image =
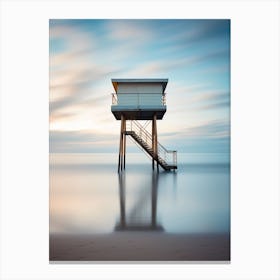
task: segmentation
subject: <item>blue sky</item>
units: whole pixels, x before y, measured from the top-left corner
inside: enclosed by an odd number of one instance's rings
[[[120,122],[116,121],[111,112],[111,94],[114,90],[111,83],[111,78],[168,78],[167,93],[167,111],[163,119],[158,122],[159,141],[168,148],[190,153],[204,153],[229,152],[230,134],[230,20],[180,20],[50,20],[49,26],[50,78],[50,152],[116,152],[118,148]]]

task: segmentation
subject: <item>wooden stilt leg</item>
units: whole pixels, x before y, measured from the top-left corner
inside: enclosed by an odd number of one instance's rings
[[[119,152],[118,161],[118,173],[120,170],[120,154]]]
[[[120,152],[119,152],[118,165],[118,173],[120,170]]]
[[[121,118],[122,126],[122,133],[121,131],[122,135],[122,142],[121,157],[121,170],[123,170],[124,166],[124,117],[122,114]]]
[[[154,145],[153,149],[157,164],[157,171],[159,171],[158,156],[158,147],[157,132],[157,126],[156,122],[157,118],[156,114],[154,114],[153,121],[153,132],[154,138],[153,136]]]
[[[152,126],[152,149],[153,153],[152,162],[152,167],[154,171],[154,158],[155,154],[154,143],[155,138],[154,140],[154,119],[153,117]]]
[[[118,169],[118,173],[121,169],[122,171],[123,163],[123,155],[122,157],[123,151],[123,115],[121,115],[121,121],[120,134],[120,138],[119,153],[119,158]]]
[[[122,137],[122,124],[121,122],[120,134],[120,138],[119,151],[118,166],[118,173],[120,170],[121,152]]]
[[[125,171],[126,157],[126,133],[125,135],[126,127],[126,120],[124,117],[123,130],[123,163],[124,169]]]

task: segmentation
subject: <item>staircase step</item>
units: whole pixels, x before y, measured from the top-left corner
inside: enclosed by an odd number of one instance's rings
[[[152,137],[149,132],[144,129],[141,125],[136,123],[136,125],[141,127],[139,130],[141,130],[141,134],[147,135],[146,136],[146,141],[137,133],[133,130],[124,131],[126,135],[130,135],[144,150],[161,165],[162,168],[166,170],[177,169],[177,166],[173,165],[169,165],[165,160],[158,155],[156,156],[153,151],[152,147],[147,142],[147,136],[150,142]]]

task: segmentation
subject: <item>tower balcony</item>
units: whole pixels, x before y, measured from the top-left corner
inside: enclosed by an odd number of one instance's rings
[[[130,93],[125,93],[124,95],[120,94],[112,93],[112,100],[111,111],[117,120],[121,119],[122,113],[128,121],[128,119],[135,120],[152,120],[155,113],[158,119],[162,119],[167,109],[166,104],[166,94],[155,95],[151,93],[137,94],[133,93],[129,94]]]

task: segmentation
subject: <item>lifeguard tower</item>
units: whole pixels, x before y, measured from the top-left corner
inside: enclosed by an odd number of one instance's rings
[[[165,91],[168,81],[168,79],[112,79],[112,83],[115,91],[112,95],[112,102],[111,111],[117,120],[121,120],[119,154],[118,171],[125,169],[126,139],[126,135],[131,136],[136,144],[151,157],[153,170],[156,162],[158,170],[159,165],[165,170],[177,170],[177,152],[165,149],[158,141],[157,130],[157,120],[161,120],[166,112]],[[152,129],[151,133],[146,130],[146,126],[141,125],[140,120],[152,121]]]

